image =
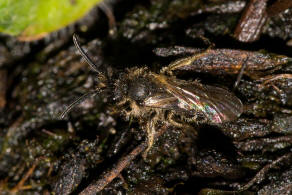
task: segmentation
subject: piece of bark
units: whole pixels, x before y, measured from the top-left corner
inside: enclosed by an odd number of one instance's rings
[[[242,42],[251,42],[255,41],[259,38],[262,31],[262,29],[267,19],[267,11],[266,13],[267,0],[251,0],[245,9],[243,14],[234,32],[234,37],[238,40]]]

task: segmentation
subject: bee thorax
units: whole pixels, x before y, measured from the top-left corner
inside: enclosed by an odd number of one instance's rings
[[[143,101],[149,94],[149,89],[144,80],[139,80],[137,81],[133,81],[133,83],[131,83],[129,87],[129,91],[128,94],[130,98],[136,101]]]

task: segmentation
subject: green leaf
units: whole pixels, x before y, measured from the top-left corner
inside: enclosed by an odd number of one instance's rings
[[[44,37],[48,33],[55,31],[72,23],[81,18],[94,6],[102,0],[0,0],[0,31],[7,34],[17,36],[21,40],[32,40]]]

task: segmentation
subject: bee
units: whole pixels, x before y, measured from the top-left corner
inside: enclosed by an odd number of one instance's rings
[[[62,118],[75,106],[89,96],[99,94],[105,91],[110,91],[110,98],[113,104],[122,114],[127,119],[136,118],[142,129],[146,130],[147,134],[148,147],[147,152],[153,144],[156,131],[156,127],[158,123],[170,123],[176,127],[183,128],[186,124],[199,123],[205,123],[218,124],[234,120],[243,112],[243,106],[241,100],[232,93],[225,89],[216,86],[204,85],[195,80],[191,81],[182,80],[177,78],[172,74],[173,68],[171,70],[167,67],[162,68],[159,74],[151,71],[146,67],[141,68],[133,67],[117,74],[115,79],[110,78],[98,70],[99,68],[92,61],[84,51],[78,42],[76,34],[72,36],[75,45],[81,54],[88,63],[92,69],[98,73],[100,80],[100,87],[94,91],[84,95],[74,102],[65,110],[61,116]]]

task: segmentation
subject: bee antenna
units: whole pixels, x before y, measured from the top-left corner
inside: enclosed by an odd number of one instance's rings
[[[234,85],[234,89],[236,89],[243,75],[244,71],[244,69],[245,69],[247,65],[248,57],[244,60],[244,61],[242,65],[239,73],[237,77],[236,81]]]
[[[61,119],[65,119],[63,118],[74,108],[88,98],[97,94],[99,92],[96,90],[94,91],[92,91],[85,94],[81,96],[67,107],[65,110],[66,111],[63,111],[59,118]]]
[[[74,32],[73,36],[73,40],[74,44],[80,53],[83,58],[84,58],[92,70],[100,74],[102,73],[98,70],[98,67],[86,53],[80,45],[78,39],[78,37]]]

